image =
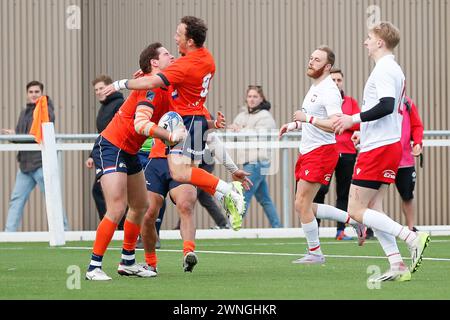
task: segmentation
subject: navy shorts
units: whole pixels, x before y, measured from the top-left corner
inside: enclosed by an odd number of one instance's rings
[[[182,154],[190,158],[195,161],[202,161],[205,153],[206,138],[206,134],[205,134],[208,130],[208,123],[205,117],[197,115],[195,116],[183,116],[184,124],[188,132],[186,140],[180,143],[175,146],[170,148],[169,153],[172,154]]]
[[[397,174],[395,182],[398,191],[401,197],[405,201],[412,200],[414,197],[414,193],[416,178],[416,172],[414,167],[406,167],[404,168],[399,168]]]
[[[165,198],[169,191],[183,184],[177,181],[173,180],[170,174],[167,158],[151,158],[148,163],[144,170],[145,177],[147,190],[155,193],[159,194]]]
[[[122,172],[128,175],[133,175],[142,171],[142,167],[137,155],[132,155],[122,150],[111,143],[106,139],[100,135],[96,140],[91,154],[96,168],[96,179],[99,180],[103,175],[116,172]]]

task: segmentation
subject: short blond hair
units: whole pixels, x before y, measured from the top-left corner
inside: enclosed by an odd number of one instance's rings
[[[391,50],[392,50],[397,46],[400,41],[400,32],[398,28],[391,23],[386,21],[382,21],[377,24],[368,31],[373,33],[385,42],[387,48]]]

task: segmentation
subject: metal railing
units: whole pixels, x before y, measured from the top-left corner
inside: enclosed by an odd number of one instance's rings
[[[279,149],[281,153],[281,165],[282,183],[284,190],[289,190],[289,182],[292,178],[289,174],[290,163],[289,162],[289,149],[298,149],[301,136],[301,132],[291,132],[278,139],[278,131],[274,130],[267,132],[217,132],[218,136],[222,138],[226,147],[232,149],[255,148],[255,143],[242,142],[242,139],[251,138],[257,138],[256,142],[261,141],[265,142],[265,147],[272,149]],[[56,134],[56,145],[61,180],[63,171],[63,151],[87,151],[92,150],[93,143],[99,134]],[[34,142],[34,137],[30,135],[0,135],[0,151],[40,151],[41,147],[35,143],[26,143],[29,142]],[[434,147],[441,146],[450,146],[450,130],[436,131],[438,130],[431,130],[429,131],[424,131],[424,146]],[[292,201],[288,192],[283,192],[282,196],[283,204],[283,215],[284,227],[290,227],[290,217]],[[60,187],[64,188],[63,180]],[[13,141],[17,143],[5,143]],[[261,147],[257,143],[256,147]]]

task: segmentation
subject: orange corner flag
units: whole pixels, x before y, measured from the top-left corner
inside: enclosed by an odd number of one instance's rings
[[[30,130],[30,134],[34,135],[35,139],[36,142],[40,144],[42,141],[42,123],[49,122],[48,107],[48,105],[47,96],[41,96],[36,103],[36,106],[33,112],[33,121]]]

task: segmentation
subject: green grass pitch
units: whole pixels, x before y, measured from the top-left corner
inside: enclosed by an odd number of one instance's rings
[[[355,241],[337,241],[330,239],[322,239],[322,248],[326,258],[326,264],[305,266],[290,263],[306,251],[305,238],[289,239],[259,239],[197,240],[197,253],[200,260],[193,273],[183,273],[181,240],[162,240],[162,248],[158,251],[159,265],[159,274],[157,278],[144,279],[119,276],[116,271],[120,256],[120,242],[112,242],[104,258],[103,268],[114,280],[106,282],[93,282],[84,280],[84,274],[90,258],[92,242],[68,242],[65,247],[50,248],[47,243],[0,243],[0,299],[68,299],[183,300],[261,300],[340,299],[364,300],[397,299],[450,299],[450,237],[433,237],[425,253],[421,268],[413,276],[411,282],[396,282],[382,283],[380,287],[368,285],[367,278],[377,270],[384,272],[389,265],[376,239],[368,241],[363,247],[358,247]],[[410,262],[408,249],[401,242],[400,249],[406,263]],[[138,249],[136,254],[138,262],[143,262],[143,251]]]

